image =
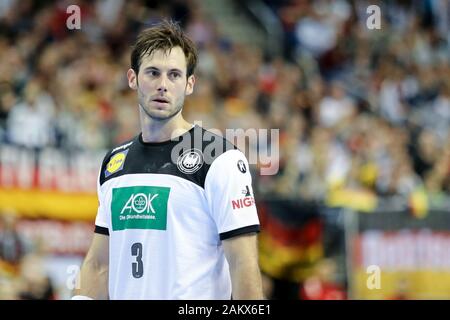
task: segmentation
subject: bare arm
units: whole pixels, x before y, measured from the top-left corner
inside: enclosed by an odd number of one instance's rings
[[[223,241],[224,252],[230,267],[230,272],[232,284],[232,293],[233,299],[264,299],[262,285],[261,275],[258,264],[257,238],[255,234],[248,234],[246,235],[238,236]]]
[[[79,276],[79,287],[74,292],[75,295],[80,295],[89,297],[95,299],[108,299],[108,281],[109,259],[109,237],[101,234],[95,233],[89,250],[82,265]]]

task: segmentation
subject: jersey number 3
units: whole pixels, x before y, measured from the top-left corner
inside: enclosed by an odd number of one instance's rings
[[[131,247],[131,255],[135,257],[136,257],[136,262],[132,262],[132,273],[133,277],[137,278],[141,278],[143,275],[143,269],[142,254],[143,250],[142,247],[142,243],[137,242],[139,243],[134,243]]]

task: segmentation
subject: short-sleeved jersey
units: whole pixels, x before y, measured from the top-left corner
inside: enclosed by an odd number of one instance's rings
[[[160,143],[144,143],[140,134],[132,140],[108,152],[103,162],[98,179],[98,191],[99,206],[95,223],[95,232],[109,235],[109,299],[231,299],[231,283],[228,264],[220,241],[242,234],[259,232],[259,223],[252,188],[252,180],[247,160],[243,153],[227,140],[200,127],[196,126],[176,139]]]

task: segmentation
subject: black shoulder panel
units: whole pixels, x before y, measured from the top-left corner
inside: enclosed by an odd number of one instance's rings
[[[195,126],[190,130],[177,138],[165,142],[157,143],[143,143],[141,133],[132,140],[125,143],[109,152],[105,157],[102,166],[100,177],[100,185],[112,178],[128,174],[141,174],[146,173],[174,175],[192,182],[203,188],[205,179],[208,171],[212,163],[215,159],[226,151],[236,149],[234,145],[221,136],[206,130],[199,126]]]

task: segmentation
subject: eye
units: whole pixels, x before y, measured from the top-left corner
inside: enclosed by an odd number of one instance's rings
[[[151,70],[147,71],[147,74],[153,77],[155,77],[159,76],[159,72],[156,70]]]
[[[180,78],[181,76],[182,75],[178,72],[171,72],[169,75],[171,78],[176,79]]]

